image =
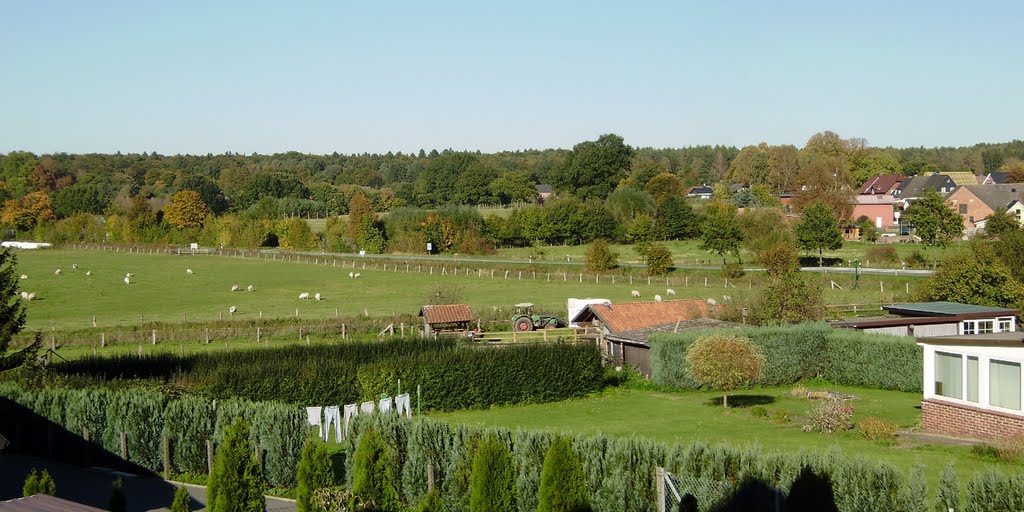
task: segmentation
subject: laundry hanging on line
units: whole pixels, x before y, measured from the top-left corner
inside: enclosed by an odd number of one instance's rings
[[[310,425],[318,427],[318,437],[325,437],[324,428],[322,424],[322,417],[321,415],[322,407],[306,407],[307,416],[307,420]]]
[[[329,406],[324,408],[323,440],[327,442],[331,424],[333,420],[335,431],[335,442],[340,443],[342,439],[342,430],[340,408],[337,406]]]
[[[349,424],[351,420],[359,414],[358,404],[346,404],[343,411],[344,417],[344,437],[347,438],[349,431]]]

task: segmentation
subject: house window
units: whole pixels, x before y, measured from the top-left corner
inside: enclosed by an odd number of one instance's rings
[[[973,321],[963,321],[962,324],[961,334],[965,335],[976,334],[976,323]]]
[[[1021,410],[1021,364],[1017,363],[994,360],[990,360],[989,371],[990,382],[989,397],[990,405],[1015,410]]]
[[[1015,330],[1013,317],[1001,317],[996,319],[998,328],[997,332],[1012,332]]]
[[[966,400],[977,403],[979,400],[979,359],[975,356],[967,356],[967,361]]]
[[[961,204],[957,207],[959,208],[959,213],[962,214],[966,214],[967,212],[967,205],[965,204]]]
[[[936,395],[952,398],[963,399],[962,388],[963,372],[962,359],[962,355],[940,352],[935,352],[935,378],[934,389]]]
[[[996,332],[1004,332],[1004,325],[1006,331],[1012,331],[1012,318],[999,318],[999,330],[995,331],[995,321],[991,320],[966,320],[962,322],[962,330],[961,334],[967,335],[991,333]]]
[[[969,216],[969,221],[970,223],[974,223],[974,216]]]

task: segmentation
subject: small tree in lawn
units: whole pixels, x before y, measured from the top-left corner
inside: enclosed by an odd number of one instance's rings
[[[834,210],[823,202],[817,201],[807,208],[803,210],[801,219],[796,225],[794,230],[799,248],[819,253],[819,267],[823,264],[822,250],[836,250],[842,247],[843,241],[836,214]]]
[[[587,494],[586,482],[581,461],[576,453],[571,447],[569,439],[561,436],[555,436],[546,454],[541,474],[539,492],[537,512],[582,512],[591,510],[587,500]]]
[[[723,407],[727,407],[727,398],[730,391],[744,385],[748,385],[759,378],[765,359],[756,345],[748,338],[730,334],[714,334],[698,338],[687,350],[686,361],[689,373],[697,382],[705,386],[723,391]]]
[[[55,496],[56,492],[55,483],[48,471],[44,469],[40,474],[33,468],[23,484],[23,496],[26,497],[38,494],[43,494]]]
[[[296,500],[296,512],[309,512],[314,510],[311,500],[314,492],[318,489],[330,487],[333,482],[333,477],[330,458],[326,450],[326,446],[320,439],[309,437],[304,444],[299,463],[297,475]]]
[[[674,264],[671,253],[663,244],[657,243],[645,244],[643,254],[647,268],[648,275],[659,276],[664,275],[670,272]]]
[[[603,239],[597,239],[591,243],[586,252],[585,258],[586,270],[589,272],[599,272],[614,269],[618,264],[618,254],[610,249],[608,242]]]

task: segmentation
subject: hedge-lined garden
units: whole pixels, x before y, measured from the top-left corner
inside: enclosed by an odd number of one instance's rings
[[[54,366],[68,384],[80,386],[103,385],[113,380],[129,384],[138,381],[161,386],[171,384],[186,392],[217,399],[236,398],[260,401],[278,401],[302,405],[336,405],[379,397],[383,393],[396,394],[400,378],[403,390],[422,389],[422,407],[427,410],[450,410],[553,401],[582,396],[599,388],[602,382],[601,356],[594,346],[574,344],[542,344],[499,347],[474,347],[453,339],[412,338],[362,342],[344,342],[310,347],[302,346],[184,356],[171,355],[98,357],[63,362]]]
[[[756,385],[776,386],[792,384],[806,378],[821,378],[840,384],[912,392],[922,390],[923,372],[922,351],[913,338],[891,336],[837,329],[821,323],[809,323],[792,326],[756,327],[726,330],[725,333],[749,337],[765,357],[765,364]],[[650,337],[652,374],[652,381],[659,385],[681,388],[695,388],[700,387],[686,371],[685,355],[688,347],[710,331],[698,330],[680,333],[655,334]]]

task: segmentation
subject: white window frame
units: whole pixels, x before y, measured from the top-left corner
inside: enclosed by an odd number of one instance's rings
[[[980,347],[976,348],[935,345],[923,345],[925,358],[924,379],[924,398],[949,402],[992,411],[1012,414],[1016,416],[1024,416],[1024,352],[1010,357],[995,347]],[[991,405],[990,380],[990,368],[991,360],[1021,365],[1021,372],[1022,400],[1021,409],[1012,409]],[[935,357],[938,352],[961,356],[961,398],[940,395],[935,392]],[[976,358],[978,362],[978,401],[968,401],[970,381],[968,375],[968,359]]]
[[[1010,316],[1005,317],[981,318],[961,321],[959,329],[959,334],[964,335],[968,335],[989,333],[1016,332],[1016,326],[1015,317]]]

